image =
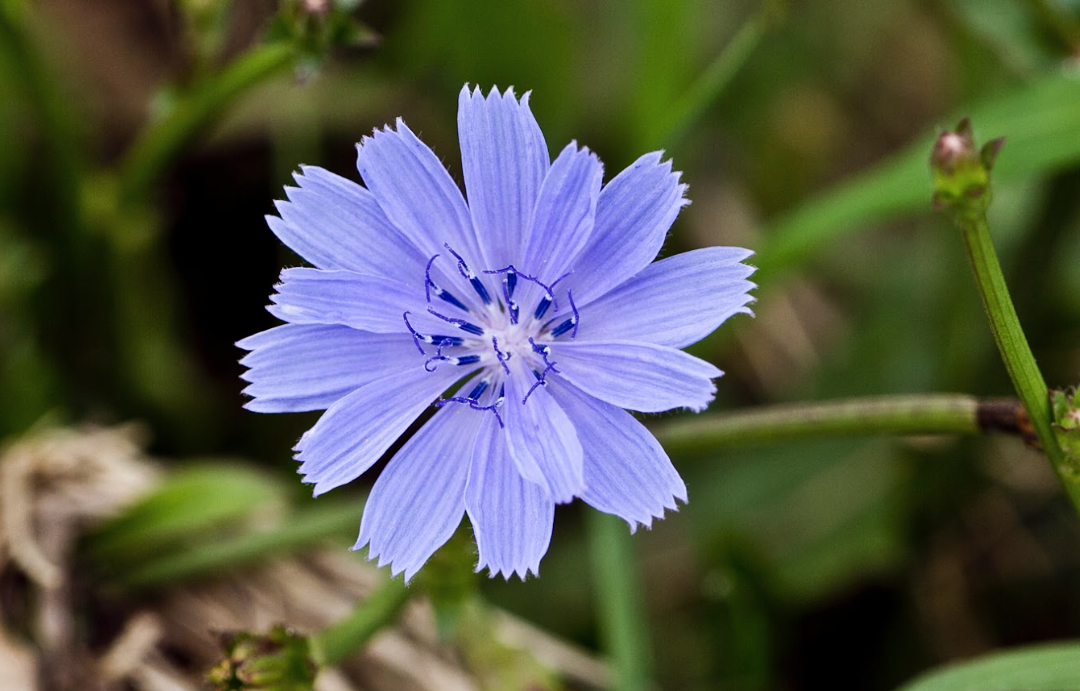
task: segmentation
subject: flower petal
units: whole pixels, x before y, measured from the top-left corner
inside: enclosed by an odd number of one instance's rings
[[[434,152],[415,135],[399,117],[396,131],[388,126],[363,139],[358,146],[358,169],[365,183],[390,221],[406,235],[425,257],[446,253],[444,244],[449,244],[476,269],[482,264],[482,257],[466,203],[460,191]]]
[[[579,149],[573,141],[566,146],[552,164],[540,191],[532,221],[532,226],[523,255],[523,266],[517,267],[536,276],[543,282],[550,285],[563,275],[588,241],[593,229],[595,214],[603,176],[603,167],[599,159],[586,148]]]
[[[448,406],[441,409],[394,455],[373,486],[364,509],[358,540],[353,549],[369,544],[369,559],[378,558],[379,567],[390,562],[392,577],[404,571],[406,581],[410,580],[431,555],[451,537],[460,523],[465,511],[464,499],[468,474],[481,416],[463,406]]]
[[[277,293],[271,296],[272,305],[267,308],[275,317],[294,324],[342,324],[361,330],[379,333],[402,333],[407,331],[402,314],[406,311],[425,312],[424,291],[390,279],[344,271],[326,271],[308,268],[292,268],[281,271],[281,283],[275,286]]]
[[[619,341],[561,342],[551,342],[552,358],[561,376],[584,392],[618,407],[644,412],[658,412],[684,407],[697,411],[703,410],[714,397],[716,389],[712,379],[723,374],[710,363],[673,348],[637,342]]]
[[[487,268],[498,269],[515,262],[526,239],[536,201],[549,166],[549,155],[543,135],[529,108],[527,92],[519,102],[510,87],[503,95],[493,88],[485,99],[478,87],[472,93],[466,85],[459,95],[458,124],[463,173],[473,225],[478,236],[483,238],[482,250]]]
[[[307,324],[285,324],[251,336],[237,343],[238,347],[252,351],[239,362],[250,369],[240,376],[251,384],[243,392],[253,398],[243,407],[258,412],[292,412],[324,409],[361,386],[386,376],[395,375],[416,367],[424,360],[416,351],[410,336],[395,334],[374,334],[339,325]]]
[[[597,201],[594,229],[588,244],[575,262],[575,274],[567,280],[566,287],[571,288],[577,303],[584,304],[602,295],[643,269],[655,258],[662,246],[668,230],[681,209],[687,202],[684,195],[687,186],[679,183],[679,173],[671,171],[671,161],[661,162],[661,152],[654,152],[641,157],[604,186]]]
[[[582,450],[574,425],[551,395],[541,385],[528,394],[532,378],[522,372],[507,378],[507,400],[503,416],[509,453],[523,477],[543,487],[557,504],[569,502],[585,489]],[[528,400],[521,405],[527,394]]]
[[[426,259],[389,221],[370,192],[352,181],[315,166],[304,166],[301,173],[293,175],[300,187],[285,187],[289,201],[275,202],[281,218],[267,217],[268,224],[281,240],[305,259],[321,269],[345,269],[361,273],[398,279],[405,282],[422,281]]]
[[[752,254],[749,250],[731,247],[710,247],[680,254],[652,263],[637,275],[583,308],[578,340],[633,340],[680,348],[685,347],[708,335],[729,317],[737,313],[751,313],[747,305],[753,299],[748,292],[756,286],[746,279],[755,269],[740,262]],[[561,323],[561,318],[555,318],[554,323]]]
[[[300,465],[299,470],[306,482],[315,484],[313,492],[316,496],[353,480],[373,465],[433,400],[457,379],[468,373],[448,366],[428,373],[421,365],[412,370],[373,381],[334,403],[301,438],[295,448]]]
[[[478,571],[486,567],[492,577],[497,573],[508,579],[514,572],[523,580],[529,572],[539,575],[539,563],[549,546],[553,525],[554,503],[539,486],[522,478],[508,455],[506,436],[492,416],[484,416],[477,438],[465,494],[466,510],[473,526],[479,553]]]
[[[599,510],[619,516],[629,523],[632,531],[640,524],[651,528],[652,518],[663,518],[665,509],[677,510],[676,500],[687,502],[685,484],[655,437],[639,422],[623,410],[592,397],[555,377],[549,385],[549,390],[573,421],[583,446],[586,489],[580,498]]]

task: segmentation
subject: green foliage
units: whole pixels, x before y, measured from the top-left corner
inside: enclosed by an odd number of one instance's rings
[[[242,467],[226,460],[184,467],[172,473],[156,490],[98,529],[88,540],[88,551],[99,564],[119,573],[120,577],[148,561],[243,530],[258,519],[262,520],[284,511],[286,494],[281,480],[261,471]]]
[[[973,660],[945,667],[931,672],[902,687],[899,691],[1074,691],[1080,687],[1080,643],[1068,642],[993,653]]]

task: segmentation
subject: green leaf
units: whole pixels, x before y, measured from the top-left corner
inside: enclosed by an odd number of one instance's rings
[[[89,549],[95,560],[113,569],[124,570],[186,543],[200,542],[224,530],[237,527],[257,515],[284,510],[284,491],[281,483],[267,474],[248,468],[217,462],[213,464],[198,465],[173,473],[154,493],[146,497],[106,524],[90,538]]]
[[[970,661],[948,666],[928,673],[902,687],[899,691],[1074,691],[1080,688],[1080,641],[1056,644],[1035,646],[992,654]]]
[[[929,134],[874,168],[813,199],[773,222],[766,230],[766,239],[758,254],[758,265],[762,272],[790,269],[827,247],[836,245],[846,236],[862,226],[929,209],[932,191],[927,152],[932,149],[933,135]],[[1006,137],[1006,144],[995,164],[995,180],[1000,183],[1051,171],[1080,161],[1080,81],[1077,71],[1069,70],[1035,81],[997,97],[960,110],[961,115],[970,115],[973,125],[983,138]]]

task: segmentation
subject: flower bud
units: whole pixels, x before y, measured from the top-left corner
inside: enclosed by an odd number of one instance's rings
[[[306,637],[295,634],[284,626],[277,625],[265,636],[248,632],[226,632],[218,635],[225,656],[208,674],[208,680],[215,691],[309,691],[313,689],[317,668],[311,657],[309,641]]]
[[[936,208],[945,209],[968,205],[973,202],[989,203],[988,194],[991,169],[1004,142],[1003,138],[993,140],[981,149],[977,147],[969,120],[965,118],[958,125],[956,130],[941,132],[935,144],[930,160],[934,183],[934,204]]]

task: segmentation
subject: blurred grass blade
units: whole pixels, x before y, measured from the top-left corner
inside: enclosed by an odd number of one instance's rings
[[[645,148],[649,149],[672,148],[681,142],[687,131],[719,97],[753,52],[765,34],[768,24],[769,15],[767,10],[763,10],[746,22],[715,59],[671,108],[670,114],[648,138]]]
[[[95,559],[110,566],[128,569],[158,555],[186,544],[204,541],[227,529],[234,529],[258,515],[283,511],[285,495],[281,482],[268,474],[251,469],[218,462],[184,469],[171,474],[155,491],[101,527],[88,541],[89,552]]]
[[[294,47],[285,43],[273,43],[260,46],[243,55],[217,75],[201,83],[191,92],[183,95],[167,116],[147,126],[128,152],[121,169],[121,202],[143,201],[157,177],[203,129],[211,125],[216,118],[251,89],[280,74],[293,65],[296,57]]]
[[[759,269],[773,273],[792,268],[866,224],[892,219],[908,213],[928,210],[932,192],[927,153],[933,144],[933,136],[928,134],[880,165],[795,209],[769,225],[757,257]],[[1008,144],[995,164],[995,179],[1000,183],[1050,171],[1080,160],[1080,72],[1070,69],[1025,85],[996,98],[961,110],[988,136],[1007,136]]]
[[[899,691],[1075,691],[1080,688],[1080,641],[1058,644],[1036,646],[989,655],[970,661],[942,668],[931,672],[902,687]]]
[[[122,585],[138,588],[149,588],[192,578],[220,575],[228,570],[250,565],[266,558],[314,548],[324,541],[341,537],[340,542],[352,543],[364,503],[356,500],[347,502],[321,502],[319,507],[298,512],[271,530],[252,532],[200,544],[180,552],[162,555],[144,567],[117,574],[116,579]]]
[[[652,687],[652,653],[643,590],[634,553],[634,543],[626,523],[617,517],[591,509],[586,515],[586,525],[592,559],[592,578],[598,601],[598,617],[603,647],[611,662],[613,678],[612,689],[616,691],[646,691]]]

